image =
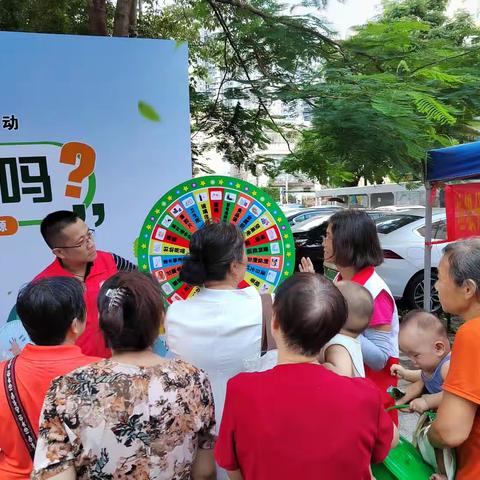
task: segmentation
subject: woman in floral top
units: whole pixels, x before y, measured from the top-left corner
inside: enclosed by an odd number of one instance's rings
[[[105,283],[99,295],[100,326],[108,344],[113,351],[112,358],[79,369],[54,381],[46,397],[40,422],[39,436],[34,463],[33,479],[112,479],[179,480],[216,478],[212,451],[215,439],[214,405],[210,384],[204,372],[181,360],[166,361],[152,352],[151,347],[158,333],[163,314],[163,308],[158,283],[153,278],[137,272],[121,272]]]

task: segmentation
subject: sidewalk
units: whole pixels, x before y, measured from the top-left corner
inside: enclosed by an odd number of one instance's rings
[[[415,413],[416,412],[411,413],[403,412],[399,411],[399,431],[401,435],[411,442],[412,438],[412,435],[415,429],[417,422],[419,418],[419,414]],[[401,354],[400,359],[401,364],[405,367],[411,369],[413,368],[411,362],[405,355]],[[404,390],[404,387],[409,383],[404,380],[400,380],[398,385],[400,389]]]
[[[417,413],[409,413],[399,412],[399,429],[400,435],[407,439],[408,441],[412,441],[412,435],[415,429],[419,416]]]

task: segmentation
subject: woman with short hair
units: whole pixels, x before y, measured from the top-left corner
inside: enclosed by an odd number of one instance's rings
[[[479,372],[480,364],[480,238],[457,242],[446,246],[438,268],[438,279],[435,286],[438,291],[440,302],[444,311],[461,317],[465,323],[458,329],[453,346],[449,371],[443,385],[443,397],[437,412],[437,416],[428,433],[428,437],[433,446],[456,448],[457,460],[456,480],[478,480],[480,476],[480,380]]]
[[[147,478],[153,480],[167,480],[191,478],[201,480],[215,478],[215,467],[212,451],[214,440],[214,405],[209,381],[202,371],[180,360],[167,361],[152,352],[152,346],[157,337],[164,314],[162,296],[158,282],[149,275],[136,272],[123,272],[115,275],[105,282],[98,297],[99,323],[106,342],[113,352],[111,358],[77,370],[54,381],[46,397],[40,423],[40,434],[34,461],[33,479]]]
[[[385,408],[394,405],[394,400],[386,392],[388,387],[397,385],[397,379],[391,375],[390,370],[391,366],[399,362],[399,350],[398,343],[399,321],[398,314],[394,299],[389,288],[375,270],[383,261],[383,253],[379,240],[375,224],[365,211],[359,210],[345,210],[336,213],[330,217],[324,242],[324,261],[335,264],[339,272],[334,281],[349,280],[362,285],[370,291],[374,300],[374,311],[368,328],[360,337],[365,365],[366,377],[371,379],[382,391]],[[300,268],[304,271],[314,271],[310,259],[302,258]],[[398,415],[396,410],[392,410],[389,414],[398,425]]]
[[[299,273],[283,282],[276,292],[271,327],[278,349],[278,366],[263,372],[238,374],[228,382],[225,406],[218,440],[215,449],[215,457],[218,465],[226,469],[231,480],[292,479],[312,480],[323,479],[371,479],[369,464],[383,461],[397,437],[396,429],[383,408],[381,394],[375,386],[361,378],[352,378],[338,375],[328,370],[318,361],[322,347],[343,327],[347,316],[346,302],[338,289],[323,277],[309,273]]]

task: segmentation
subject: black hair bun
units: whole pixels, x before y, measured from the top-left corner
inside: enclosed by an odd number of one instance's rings
[[[202,260],[195,256],[190,255],[185,259],[180,272],[179,276],[180,280],[190,285],[196,286],[200,286],[204,284],[207,276],[205,266]]]

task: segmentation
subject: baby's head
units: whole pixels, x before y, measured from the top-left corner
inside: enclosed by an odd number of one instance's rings
[[[346,301],[348,308],[348,315],[347,320],[342,330],[351,335],[356,337],[362,333],[367,328],[373,313],[373,299],[371,293],[364,287],[352,281],[341,281],[336,283],[337,288],[339,289]]]
[[[399,344],[400,348],[409,358],[413,363],[415,367],[429,373],[433,373],[440,362],[450,351],[450,344],[444,324],[433,314],[420,310],[413,310],[404,316],[401,324],[399,336]]]

